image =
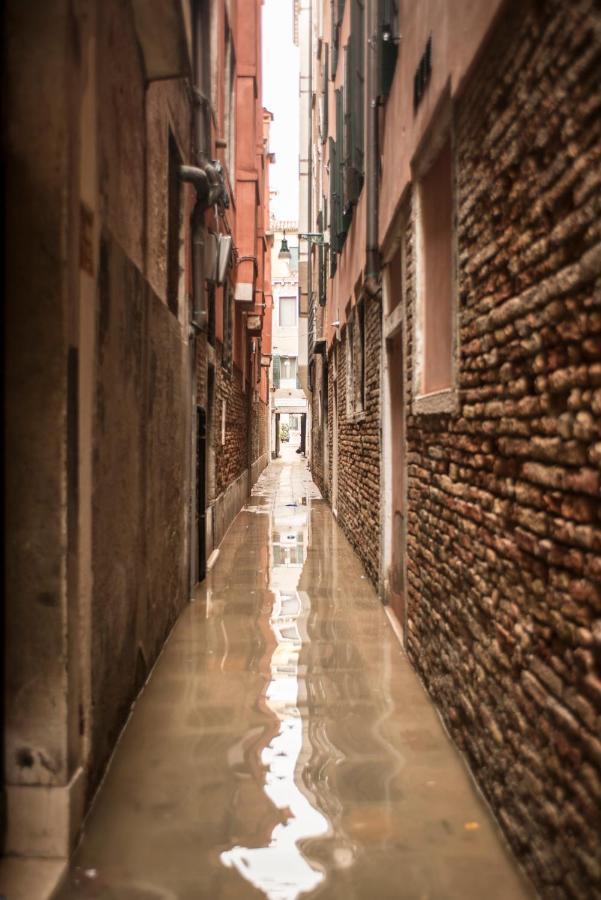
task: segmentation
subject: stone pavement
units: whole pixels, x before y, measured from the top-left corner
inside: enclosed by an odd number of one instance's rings
[[[232,900],[236,898],[374,900],[514,900],[534,896],[507,851],[498,830],[402,650],[383,609],[358,560],[310,478],[305,460],[284,447],[282,459],[270,463],[224,540],[219,557],[194,602],[183,612],[130,718],[92,810],[61,897],[130,900]]]

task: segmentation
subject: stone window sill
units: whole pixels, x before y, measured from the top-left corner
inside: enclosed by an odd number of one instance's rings
[[[414,415],[432,415],[454,413],[458,412],[458,397],[456,388],[449,388],[427,394],[419,395],[413,399],[413,409]]]
[[[362,409],[362,411],[351,414],[347,416],[347,422],[355,424],[358,424],[362,422],[366,419],[366,411]]]

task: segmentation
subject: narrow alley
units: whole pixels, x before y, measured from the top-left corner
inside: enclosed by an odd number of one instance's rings
[[[207,580],[176,625],[123,734],[87,822],[62,898],[175,898],[182,900],[266,897],[270,900],[294,900],[301,895],[346,900],[371,896],[380,900],[464,898],[510,900],[530,896],[505,849],[500,835],[407,660],[363,568],[292,447],[262,474],[247,505],[233,522]]]
[[[0,900],[298,900],[521,900],[601,900],[601,8],[595,0],[7,0],[2,9],[2,108],[5,203],[5,553],[0,680]]]

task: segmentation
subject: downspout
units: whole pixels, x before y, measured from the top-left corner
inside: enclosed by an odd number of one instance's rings
[[[208,316],[204,301],[204,212],[208,205],[210,189],[209,178],[203,168],[180,165],[180,177],[182,181],[193,184],[196,190],[197,199],[192,216],[192,265],[193,287],[193,304],[192,327],[202,328],[207,325]]]
[[[193,301],[194,305],[192,321],[193,326],[204,328],[207,324],[208,316],[205,304],[204,279],[204,212],[220,200],[223,194],[223,184],[218,169],[213,164],[205,163],[202,168],[193,166],[181,165],[179,169],[180,179],[184,182],[192,184],[196,191],[197,199],[192,216]]]
[[[368,40],[367,44],[368,60],[367,82],[368,100],[366,171],[366,268],[363,288],[369,297],[376,297],[381,291],[379,243],[378,236],[379,202],[379,150],[378,117],[379,113],[378,84],[379,58],[378,11],[378,0],[368,0]]]

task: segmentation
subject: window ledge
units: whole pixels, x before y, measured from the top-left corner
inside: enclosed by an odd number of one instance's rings
[[[347,422],[354,424],[359,424],[366,419],[367,415],[365,410],[360,410],[362,411],[352,413],[349,415],[347,415]]]
[[[443,390],[416,396],[413,402],[413,411],[414,415],[433,415],[447,413],[456,413],[458,410],[458,396],[456,388],[449,388]]]

